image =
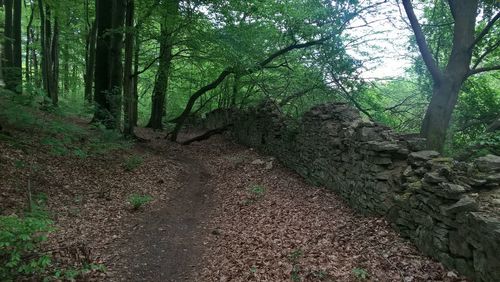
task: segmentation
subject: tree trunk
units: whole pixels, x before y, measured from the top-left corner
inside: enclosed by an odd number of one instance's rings
[[[49,82],[50,92],[50,96],[53,106],[58,106],[58,99],[59,89],[58,85],[59,79],[59,37],[60,31],[59,26],[59,22],[57,17],[55,17],[53,31],[49,48],[50,48],[50,55],[49,68],[50,76],[51,80]]]
[[[150,119],[146,127],[157,129],[162,129],[163,127],[162,119],[165,114],[165,98],[167,90],[172,58],[173,37],[179,6],[179,0],[168,0],[166,6],[167,12],[166,19],[161,26],[161,38],[160,45],[159,66],[157,71],[155,84],[152,97],[152,107]]]
[[[30,9],[31,11],[29,20],[28,24],[26,28],[26,36],[27,38],[25,54],[25,72],[26,82],[30,83],[32,78],[32,58],[31,60],[29,56],[33,54],[32,50],[31,45],[34,41],[33,34],[33,23],[35,11],[34,10],[34,3],[30,3]]]
[[[113,4],[113,29],[111,42],[110,59],[111,63],[110,88],[110,97],[108,98],[110,102],[110,110],[113,120],[112,128],[119,129],[121,123],[122,101],[123,79],[122,51],[123,47],[123,30],[125,21],[126,5],[125,0],[115,0]]]
[[[113,5],[112,1],[104,0],[96,0],[96,15],[97,35],[95,57],[95,61],[94,82],[95,86],[94,93],[95,109],[93,121],[101,123],[108,127],[113,124],[112,117],[110,113],[110,107],[108,99],[109,85],[111,69],[110,60],[109,62],[110,54],[111,38],[110,31],[112,28],[112,20],[109,14],[112,11]]]
[[[421,135],[427,139],[427,145],[429,149],[435,150],[442,152],[444,148],[447,132],[455,106],[458,100],[459,93],[462,85],[469,73],[472,54],[472,46],[474,45],[475,21],[478,4],[478,0],[469,0],[465,1],[456,1],[450,2],[450,7],[455,20],[452,49],[446,69],[442,72],[440,76],[434,79],[433,90],[433,94],[422,124]]]
[[[131,124],[133,124],[133,126],[137,126],[138,118],[138,106],[137,108],[138,99],[139,95],[138,94],[139,70],[140,56],[139,58],[140,52],[140,48],[141,44],[140,39],[140,26],[136,25],[135,32],[134,41],[135,39],[134,58],[134,66],[133,89],[133,98],[136,102],[131,110],[132,112],[131,120]]]
[[[6,88],[10,90],[15,90],[15,74],[13,74],[13,69],[14,65],[13,58],[13,0],[4,0],[4,33],[5,37],[3,43],[3,70],[3,77],[5,84]]]
[[[134,109],[137,108],[137,101],[134,94],[134,78],[132,75],[132,69],[134,50],[134,34],[133,30],[134,26],[134,0],[128,0],[127,7],[125,25],[126,30],[125,41],[125,51],[124,74],[123,88],[124,106],[124,128],[123,132],[126,137],[134,136]]]
[[[21,28],[21,0],[14,0],[13,15],[13,25],[12,23],[13,31],[13,60],[14,88],[15,92],[22,93],[22,51]]]
[[[96,21],[94,20],[90,29],[87,35],[86,54],[85,74],[84,77],[85,88],[84,93],[85,101],[91,104],[93,99],[92,94],[94,78],[96,46],[96,32],[97,28],[96,25]]]

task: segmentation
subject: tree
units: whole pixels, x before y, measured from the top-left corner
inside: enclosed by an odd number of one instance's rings
[[[421,135],[427,139],[427,148],[442,152],[453,111],[457,102],[462,85],[466,79],[475,74],[492,70],[500,69],[500,65],[491,65],[479,67],[485,57],[498,47],[498,38],[493,48],[485,50],[478,58],[476,62],[471,66],[474,50],[490,31],[500,16],[500,12],[496,14],[477,35],[475,35],[476,19],[478,12],[478,0],[448,0],[449,8],[454,21],[453,30],[452,49],[444,69],[440,69],[438,64],[429,47],[419,22],[415,14],[410,0],[403,0],[403,5],[414,33],[423,60],[431,76],[433,83],[433,93],[421,127]]]
[[[7,0],[4,2],[5,16],[4,29],[5,36],[3,49],[4,53],[3,76],[6,86],[6,88],[12,91],[20,93],[22,92],[22,58],[21,51],[22,53],[21,40],[21,0]]]
[[[123,28],[126,9],[123,1],[119,0],[108,1],[106,0],[96,0],[96,7],[97,38],[94,75],[95,87],[94,94],[95,108],[93,121],[104,124],[109,129],[116,129],[120,127],[122,84],[123,82],[123,72],[121,58],[122,48]]]
[[[155,129],[163,129],[163,124],[162,119],[165,114],[165,97],[168,86],[168,83],[173,56],[172,54],[174,34],[177,28],[177,19],[179,11],[179,0],[168,0],[165,7],[166,13],[161,23],[159,65],[157,71],[155,83],[152,98],[152,106],[151,115],[147,127]]]
[[[40,39],[42,60],[41,64],[43,87],[51,101],[53,106],[57,106],[59,98],[58,95],[59,87],[58,89],[59,73],[59,22],[56,13],[53,13],[51,8],[48,4],[44,4],[42,0],[39,0],[39,9],[41,25],[41,34]],[[53,20],[54,24],[51,24]]]
[[[134,95],[134,82],[135,78],[132,73],[134,50],[134,43],[135,39],[134,32],[134,15],[135,9],[134,0],[128,0],[127,4],[125,26],[126,30],[125,39],[125,48],[124,71],[123,90],[124,112],[124,128],[123,132],[125,136],[133,136],[135,123],[134,114],[137,110],[137,96]]]

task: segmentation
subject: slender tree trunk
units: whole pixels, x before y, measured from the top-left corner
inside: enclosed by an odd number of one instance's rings
[[[138,118],[138,96],[139,98],[138,91],[139,73],[140,53],[140,48],[141,44],[140,39],[140,26],[136,25],[135,34],[134,41],[135,39],[134,58],[134,75],[135,73],[133,80],[133,98],[136,102],[133,108],[131,109],[132,113],[131,120],[131,124],[133,124],[133,126],[137,126]]]
[[[19,93],[22,93],[22,52],[21,29],[21,0],[14,0],[13,15],[13,25],[12,23],[13,31],[13,63],[14,81],[15,85],[14,86],[14,90]]]
[[[13,91],[15,90],[15,75],[13,69],[14,65],[13,50],[13,0],[4,0],[4,33],[5,37],[3,43],[3,72],[3,76],[6,88]]]
[[[63,76],[64,74],[62,87],[63,89],[63,95],[67,95],[69,91],[70,77],[70,64],[69,47],[67,43],[65,43],[62,52],[64,57],[63,60],[64,60],[63,65]]]
[[[26,28],[26,38],[27,38],[25,54],[25,74],[26,82],[30,83],[32,79],[32,58],[29,57],[32,55],[32,50],[31,45],[33,42],[33,23],[35,11],[34,10],[34,5],[35,4],[30,1],[30,9],[31,11],[30,16],[27,27]]]
[[[41,64],[42,84],[43,88],[45,91],[49,91],[48,82],[48,75],[47,62],[46,64],[47,58],[47,53],[48,53],[46,49],[47,45],[46,46],[47,36],[47,25],[46,27],[47,22],[45,18],[46,17],[42,0],[38,0],[40,17],[40,28],[41,32],[40,32],[41,54]],[[50,93],[46,93],[49,95],[50,97]]]
[[[137,108],[137,101],[134,96],[134,78],[132,75],[132,69],[134,50],[134,9],[135,11],[134,0],[128,0],[127,7],[125,25],[126,30],[125,41],[125,51],[124,74],[123,88],[124,106],[124,136],[134,136],[134,126],[135,126],[133,118],[134,114],[134,108]]]
[[[168,34],[166,26],[162,24],[161,29],[161,34],[162,40],[160,44],[160,60],[155,82],[152,99],[152,109],[150,119],[146,127],[157,129],[163,129],[163,124],[162,119],[164,115],[165,111],[165,96],[168,85],[169,73],[171,63],[172,55],[171,35]]]
[[[95,20],[94,20],[87,36],[86,55],[85,75],[84,76],[85,89],[84,92],[85,101],[92,104],[92,94],[94,78],[95,63],[96,45],[96,31],[97,29]]]
[[[166,8],[167,12],[166,20],[161,24],[160,59],[159,66],[157,71],[155,84],[152,97],[152,107],[150,119],[147,125],[147,127],[155,129],[163,129],[163,124],[162,119],[165,115],[165,101],[172,59],[173,35],[176,23],[176,19],[178,14],[179,4],[179,0],[168,0]]]
[[[59,98],[59,89],[58,85],[59,79],[59,37],[60,31],[58,18],[55,16],[53,31],[50,44],[50,56],[49,67],[51,80],[49,82],[50,92],[50,96],[53,106],[57,106]]]

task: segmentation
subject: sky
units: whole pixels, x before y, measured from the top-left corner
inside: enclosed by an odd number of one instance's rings
[[[390,1],[378,7],[380,12],[370,12],[354,20],[348,28],[347,32],[350,37],[359,39],[352,44],[348,44],[348,53],[355,58],[364,62],[365,68],[361,75],[364,79],[380,79],[400,76],[404,75],[406,69],[411,66],[412,62],[411,57],[416,55],[408,50],[408,44],[409,36],[413,33],[406,22],[406,16],[402,7],[399,7],[395,1]],[[373,61],[369,58],[377,58]]]

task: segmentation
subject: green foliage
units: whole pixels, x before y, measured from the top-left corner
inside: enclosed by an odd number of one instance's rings
[[[54,270],[52,275],[49,277],[45,277],[44,281],[60,280],[75,281],[80,277],[82,277],[87,274],[93,271],[103,272],[107,271],[104,265],[100,264],[96,264],[92,263],[93,264],[85,264],[80,268],[63,268]]]
[[[263,197],[266,191],[266,188],[264,186],[258,185],[254,185],[250,187],[250,190],[249,190],[253,198],[254,198],[258,199]]]
[[[153,200],[153,197],[149,196],[151,195],[148,195],[133,194],[128,197],[128,201],[131,206],[132,206],[133,210],[137,210],[143,206],[143,205],[147,204]]]
[[[256,203],[259,200],[264,197],[266,190],[267,189],[263,186],[259,185],[253,185],[248,188],[248,191],[247,198],[243,203],[244,205],[248,205]]]
[[[303,253],[301,249],[296,249],[292,251],[289,256],[290,261],[295,264],[296,263],[298,263],[298,261],[303,255]]]
[[[289,259],[292,264],[291,280],[295,282],[297,281],[301,281],[300,272],[299,260],[303,255],[303,253],[301,249],[296,249],[292,251],[289,256]]]
[[[46,241],[48,233],[54,230],[52,223],[44,209],[37,204],[43,202],[43,197],[39,197],[32,206],[32,211],[27,213],[22,217],[16,215],[0,216],[0,280],[5,281],[12,281],[19,277],[26,276],[39,275],[43,274],[51,262],[50,256],[39,252],[39,248],[40,244]]]
[[[367,280],[370,276],[367,270],[366,270],[362,268],[357,268],[357,267],[353,269],[352,272],[356,279],[361,280]]]
[[[127,171],[132,171],[134,170],[143,164],[144,161],[142,157],[141,156],[133,155],[127,158],[126,158],[123,164],[123,168]]]

